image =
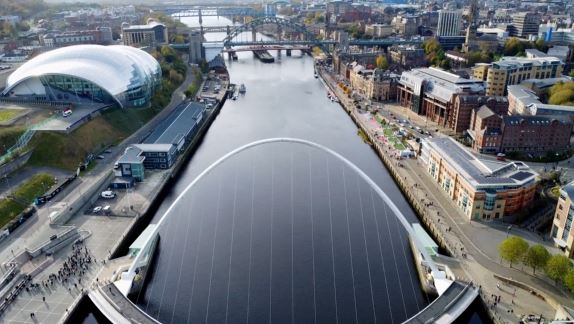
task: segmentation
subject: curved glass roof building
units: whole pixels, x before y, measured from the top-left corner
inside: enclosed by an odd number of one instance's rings
[[[161,68],[156,59],[149,54],[134,47],[124,46],[77,45],[57,49],[37,56],[24,64],[9,76],[2,96],[31,101],[42,102],[95,103],[118,104],[122,107],[137,107],[147,105],[156,88],[161,84]]]

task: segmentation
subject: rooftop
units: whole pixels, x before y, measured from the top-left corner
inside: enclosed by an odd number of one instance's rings
[[[458,75],[436,68],[422,68],[414,69],[402,73],[400,83],[415,88],[422,86],[423,81],[425,81],[424,91],[427,95],[438,98],[444,101],[450,101],[453,95],[457,93],[471,92],[475,93],[484,91],[484,85],[483,81],[463,78]]]
[[[141,156],[142,150],[138,148],[131,146],[127,148],[126,149],[123,155],[119,158],[118,162],[119,164],[123,163],[128,164],[137,164],[141,163],[145,160],[145,156]]]
[[[517,68],[534,66],[553,65],[557,65],[563,63],[559,58],[550,56],[546,56],[544,57],[531,58],[517,57],[503,57],[498,61],[491,63],[498,68],[509,69]]]
[[[526,184],[536,179],[537,173],[522,162],[502,162],[478,159],[460,144],[450,137],[436,137],[438,138],[425,139],[425,144],[440,155],[450,166],[458,171],[465,181],[478,190],[498,189],[504,187],[518,187]]]
[[[524,85],[520,84],[518,85],[510,85],[507,87],[508,95],[514,97],[517,102],[524,106],[529,114],[534,115],[539,114],[539,111],[546,113],[550,111],[568,112],[574,114],[574,106],[559,105],[545,104],[541,102],[538,97],[533,91],[529,89],[524,87]],[[528,82],[535,82],[537,79],[532,79]]]
[[[574,201],[574,181],[571,182],[561,187],[561,191],[568,196],[570,200]]]
[[[522,116],[516,115],[514,116],[505,116],[503,120],[506,125],[515,125],[527,123],[533,125],[551,125],[557,122],[563,124],[571,124],[570,118],[563,116],[542,115],[540,116]]]
[[[184,102],[177,107],[152,133],[144,142],[146,144],[176,144],[181,138],[183,136],[187,135],[195,126],[198,120],[202,119],[202,114],[205,110],[205,106],[196,102]]]

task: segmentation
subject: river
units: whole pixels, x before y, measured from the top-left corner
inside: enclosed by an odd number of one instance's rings
[[[386,205],[348,168],[327,154],[300,145],[282,143],[263,146],[242,153],[214,170],[180,201],[161,230],[158,254],[147,288],[135,300],[148,314],[164,323],[197,322],[271,322],[275,323],[342,322],[399,323],[415,314],[429,303],[428,297],[421,291],[405,231]],[[325,87],[313,74],[313,59],[294,50],[292,57],[270,53],[277,58],[275,63],[265,64],[254,58],[252,52],[239,52],[239,61],[227,62],[230,78],[233,83],[246,85],[247,93],[236,101],[228,100],[197,150],[160,207],[152,222],[157,222],[174,200],[197,175],[217,159],[233,149],[256,140],[274,137],[291,137],[309,140],[327,146],[349,159],[370,176],[389,196],[411,222],[418,221],[376,154],[357,134],[357,128],[341,107],[328,99]],[[230,22],[224,18],[204,17],[204,25],[225,25]],[[209,40],[219,40],[225,35],[207,34]],[[193,19],[184,20],[188,25],[197,25]]]

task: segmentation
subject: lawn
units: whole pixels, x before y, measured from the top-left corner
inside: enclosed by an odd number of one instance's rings
[[[20,114],[23,110],[17,109],[0,109],[0,122],[3,122],[8,121]]]
[[[36,134],[31,143],[34,147],[34,151],[28,163],[37,166],[50,166],[68,170],[75,170],[88,154],[96,154],[110,145],[117,144],[130,135],[146,123],[158,113],[153,108],[137,109],[126,109],[114,108],[104,112],[102,115],[91,120],[69,134],[53,132],[41,132]]]
[[[13,146],[17,141],[19,137],[23,134],[24,130],[21,126],[13,126],[12,127],[0,128],[0,155],[5,154],[6,150]]]
[[[53,177],[50,175],[45,173],[41,173],[35,175],[19,187],[13,192],[14,199],[0,199],[0,229],[7,224],[17,216],[34,201],[34,198],[42,195],[53,186],[55,182]]]

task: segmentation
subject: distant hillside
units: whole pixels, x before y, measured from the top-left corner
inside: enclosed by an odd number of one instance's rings
[[[29,17],[33,15],[38,12],[45,10],[47,8],[47,4],[42,0],[0,0],[0,15],[16,15],[24,17]]]

